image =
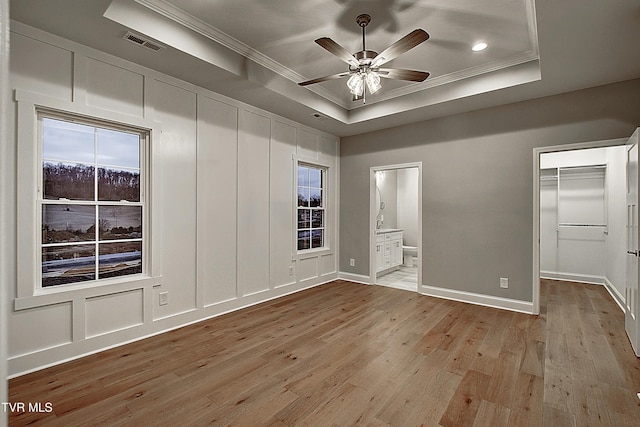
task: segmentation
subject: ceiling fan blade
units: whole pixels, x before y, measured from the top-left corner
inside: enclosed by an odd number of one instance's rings
[[[328,51],[350,65],[355,68],[359,67],[359,63],[357,59],[343,47],[331,39],[332,38],[324,37],[315,40],[315,42]]]
[[[370,67],[378,67],[392,60],[416,46],[429,39],[429,34],[421,29],[416,29],[399,40],[397,41],[375,57],[371,62]]]
[[[431,73],[421,71],[401,69],[380,68],[380,69],[375,70],[380,76],[385,78],[411,81],[420,82],[424,81]]]
[[[346,71],[348,72],[344,72],[318,78],[298,83],[298,85],[303,86],[309,85],[326,81],[341,78],[346,76],[350,74],[350,72]]]

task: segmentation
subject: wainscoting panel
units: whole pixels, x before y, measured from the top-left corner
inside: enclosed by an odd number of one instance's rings
[[[270,133],[271,119],[245,110],[239,112],[238,159],[238,288],[241,296],[253,294],[264,290],[269,289],[269,167]]]
[[[9,357],[27,354],[44,349],[54,347],[72,342],[72,302],[67,302],[18,311],[11,317],[9,339]]]
[[[144,105],[144,99],[143,86],[144,76],[140,74],[91,58],[87,58],[86,65],[87,104],[109,110],[142,117]]]
[[[139,325],[143,323],[143,289],[136,289],[136,290],[91,298],[86,300],[86,330],[87,338],[93,337]]]

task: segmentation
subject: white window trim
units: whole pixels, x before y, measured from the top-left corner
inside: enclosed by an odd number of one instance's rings
[[[98,222],[95,223],[95,240],[83,243],[92,246],[96,249],[94,265],[96,275],[96,279],[44,287],[42,285],[42,268],[38,269],[38,276],[36,293],[49,293],[55,288],[60,290],[64,286],[77,286],[84,287],[95,286],[112,280],[148,277],[147,269],[148,265],[147,255],[148,247],[148,221],[147,190],[149,186],[147,169],[148,165],[147,157],[150,139],[149,130],[120,123],[116,125],[94,117],[79,116],[75,114],[64,113],[41,108],[37,108],[38,132],[38,164],[40,165],[38,177],[38,192],[36,212],[37,221],[41,230],[43,222],[42,212],[43,206],[64,204],[75,205],[92,206],[97,216],[96,207],[109,205],[124,206],[139,206],[142,211],[142,237],[134,240],[142,243],[142,272],[110,278],[99,278],[100,263],[99,252],[100,245],[109,243],[109,241],[101,240],[98,235]],[[43,142],[44,132],[42,120],[46,118],[63,122],[66,121],[102,129],[106,129],[134,133],[140,136],[139,157],[139,165],[138,170],[140,174],[139,191],[139,202],[110,201],[99,200],[98,193],[99,186],[97,182],[98,176],[96,152],[92,164],[95,169],[94,182],[95,189],[94,200],[68,200],[64,202],[54,199],[48,199],[44,198],[43,175]],[[46,243],[42,241],[42,233],[38,233],[38,245],[43,251]],[[57,161],[68,161],[62,158]],[[62,244],[52,244],[57,247]]]
[[[16,136],[18,164],[17,177],[17,232],[18,240],[16,244],[17,266],[17,283],[15,309],[30,308],[65,301],[71,301],[80,294],[88,297],[158,285],[161,275],[161,257],[159,193],[150,182],[160,182],[160,168],[153,168],[154,162],[153,140],[160,138],[160,123],[145,118],[128,115],[20,90],[16,90],[17,116]],[[39,282],[41,266],[40,229],[38,207],[38,190],[41,173],[38,115],[39,111],[59,112],[63,115],[75,115],[99,122],[141,129],[149,133],[142,169],[144,176],[147,210],[143,225],[145,234],[143,252],[145,271],[141,274],[66,285],[43,288]]]
[[[294,178],[293,182],[294,186],[293,191],[294,202],[293,223],[293,240],[292,244],[293,252],[292,260],[299,260],[333,253],[333,243],[330,234],[334,225],[330,218],[333,213],[330,201],[331,195],[330,185],[331,183],[331,166],[313,159],[307,159],[294,157]],[[307,165],[312,167],[324,169],[323,196],[323,206],[325,214],[324,222],[324,246],[320,248],[314,248],[298,250],[297,246],[298,226],[298,207],[297,202],[298,180],[298,165]]]

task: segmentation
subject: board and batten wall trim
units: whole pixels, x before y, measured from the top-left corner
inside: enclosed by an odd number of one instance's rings
[[[9,289],[14,282],[16,273],[15,249],[12,245],[15,240],[15,199],[16,195],[15,182],[15,148],[4,141],[10,141],[9,122],[10,99],[9,74],[9,43],[10,39],[9,0],[0,0],[0,142],[0,196],[0,258],[0,402],[8,402],[8,366],[7,362],[8,352],[8,338]],[[0,427],[8,426],[8,413],[4,410],[0,415]]]
[[[8,292],[12,307],[8,311],[8,377],[13,377],[127,343],[337,279],[339,138],[144,67],[13,21],[11,33],[10,89],[33,106],[42,104],[94,117],[106,117],[127,123],[147,123],[155,129],[150,148],[152,211],[149,238],[151,246],[151,271],[147,277],[87,288],[73,287],[40,295],[30,288],[13,284]],[[304,257],[317,275],[300,279],[294,245],[295,216],[294,156],[329,166],[331,247],[328,251]],[[18,140],[18,127],[7,130],[9,140],[14,142],[19,167],[28,162],[31,174],[37,168],[34,135]],[[20,245],[31,253],[31,264],[19,268],[36,268],[35,230],[27,231],[23,225],[10,245],[15,248],[23,233],[29,238]],[[18,176],[15,186],[35,184],[32,178]],[[159,306],[159,293],[168,292],[168,305]],[[9,110],[8,123],[16,122],[15,108]],[[260,244],[252,247],[252,238]]]

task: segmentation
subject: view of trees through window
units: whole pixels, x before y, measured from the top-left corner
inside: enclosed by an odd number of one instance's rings
[[[98,126],[94,123],[42,115],[40,119],[41,127],[42,173],[41,221],[42,231],[42,287],[46,287],[140,273],[142,272],[143,224],[143,206],[141,194],[141,155],[147,134],[136,130],[119,130]]]
[[[297,171],[298,175],[297,194],[298,192],[297,215],[297,246],[298,250],[303,250],[317,248],[325,247],[325,205],[324,201],[325,181],[325,175],[326,171],[322,168],[304,164],[299,164]]]

